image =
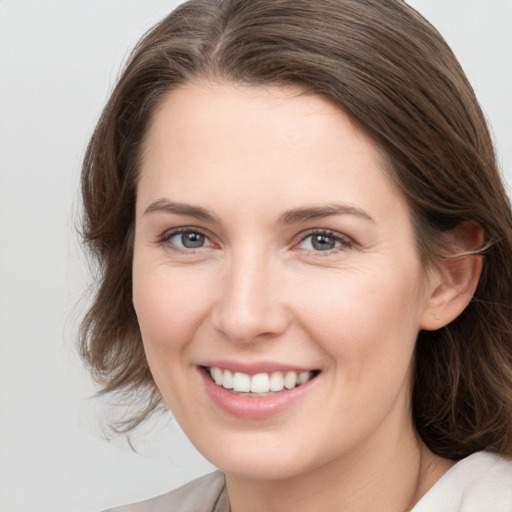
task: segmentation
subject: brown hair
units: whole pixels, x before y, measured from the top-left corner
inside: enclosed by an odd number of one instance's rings
[[[457,320],[437,331],[419,333],[412,407],[417,432],[434,453],[454,460],[484,448],[512,456],[512,231],[511,211],[498,171],[489,131],[472,89],[454,55],[436,30],[401,0],[193,0],[182,5],[150,31],[135,48],[105,108],[89,144],[83,166],[84,239],[99,262],[99,284],[93,304],[82,323],[80,349],[104,393],[115,392],[132,401],[141,398],[141,411],[116,426],[125,432],[137,425],[162,404],[147,364],[131,299],[131,270],[137,173],[145,134],[153,112],[170,90],[198,78],[248,84],[294,84],[311,93],[322,95],[357,119],[386,153],[392,175],[408,199],[416,229],[419,252],[424,261],[436,261],[443,233],[466,221],[477,222],[485,231],[484,269],[474,298]]]

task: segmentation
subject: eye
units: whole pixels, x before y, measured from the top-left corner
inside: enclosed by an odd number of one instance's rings
[[[298,245],[298,248],[305,250],[321,252],[335,251],[342,248],[347,248],[352,246],[352,241],[347,237],[342,236],[329,231],[316,231],[311,233],[310,233],[302,239]]]
[[[168,232],[163,235],[160,240],[162,242],[166,242],[179,249],[185,249],[190,250],[199,249],[205,247],[213,246],[212,243],[204,233],[196,229],[190,228],[180,228]]]

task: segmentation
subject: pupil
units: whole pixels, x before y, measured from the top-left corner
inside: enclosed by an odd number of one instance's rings
[[[317,250],[322,251],[329,250],[335,247],[335,240],[331,236],[318,234],[314,236],[312,240],[312,245],[316,251]]]
[[[182,243],[184,247],[189,248],[197,248],[203,246],[204,242],[204,235],[194,232],[190,232],[182,235]]]

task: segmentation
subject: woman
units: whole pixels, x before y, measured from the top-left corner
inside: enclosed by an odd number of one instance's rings
[[[140,412],[116,427],[129,431],[165,403],[193,443],[220,471],[156,499],[115,510],[252,511],[512,510],[512,356],[510,327],[512,230],[510,207],[497,170],[491,139],[476,98],[453,54],[436,31],[402,1],[197,0],[184,4],[145,36],[134,51],[102,115],[88,149],[83,169],[84,234],[103,271],[96,299],[83,323],[81,350],[104,391],[142,398]]]

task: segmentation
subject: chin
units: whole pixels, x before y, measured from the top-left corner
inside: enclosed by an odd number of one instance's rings
[[[276,436],[268,436],[269,432],[253,432],[252,435],[243,435],[231,434],[228,439],[211,441],[206,447],[196,445],[200,452],[215,466],[227,475],[250,480],[284,480],[304,474],[315,468],[324,464],[330,456],[325,453],[325,458],[318,454],[314,457],[305,448],[306,444],[302,442],[290,443],[289,434],[280,434]],[[310,444],[309,449],[315,448]]]
[[[292,461],[284,460],[275,460],[268,457],[261,457],[257,459],[244,457],[238,457],[231,460],[225,458],[215,465],[227,475],[248,480],[259,481],[281,481],[296,477],[301,474],[307,472],[307,468],[297,464],[297,462],[301,458],[298,454]]]

